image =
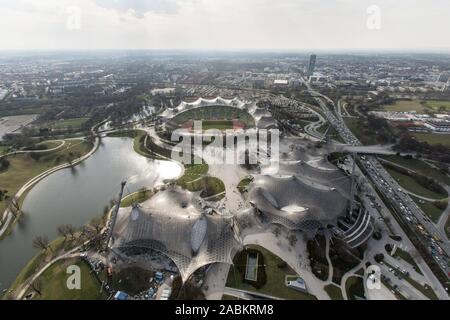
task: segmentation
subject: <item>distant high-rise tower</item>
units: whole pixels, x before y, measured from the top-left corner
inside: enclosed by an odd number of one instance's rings
[[[313,75],[315,67],[316,62],[316,58],[317,58],[315,54],[312,54],[310,57],[310,59],[308,69],[308,74],[309,76]]]

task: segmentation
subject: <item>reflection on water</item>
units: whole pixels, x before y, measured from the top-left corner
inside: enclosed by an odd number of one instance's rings
[[[45,235],[52,239],[56,237],[56,228],[62,224],[72,224],[76,226],[81,226],[93,218],[101,215],[104,207],[108,205],[112,199],[116,197],[119,191],[121,181],[127,180],[127,186],[124,193],[133,192],[144,186],[151,187],[160,184],[165,180],[178,177],[182,169],[177,163],[148,159],[135,153],[132,146],[132,140],[128,138],[104,138],[99,150],[90,157],[81,165],[59,171],[40,181],[28,194],[24,202],[23,207],[25,214],[20,224],[16,227],[11,235],[0,241],[0,291],[9,286],[23,267],[33,256],[38,251],[32,247],[32,239],[38,235]]]

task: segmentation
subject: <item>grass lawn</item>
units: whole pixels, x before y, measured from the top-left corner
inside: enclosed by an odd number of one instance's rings
[[[7,170],[0,173],[0,190],[8,190],[9,196],[14,196],[23,185],[32,178],[49,169],[54,167],[76,159],[89,152],[92,148],[92,144],[86,141],[76,140],[66,140],[66,143],[63,147],[48,153],[31,154],[19,154],[6,157],[9,160],[10,164]],[[0,201],[0,210],[1,214],[5,210],[7,201]]]
[[[343,300],[343,298],[341,288],[333,284],[329,284],[324,287],[324,289],[332,300]]]
[[[437,193],[426,188],[420,184],[412,177],[395,170],[388,168],[386,168],[390,174],[404,189],[409,191],[420,196],[433,199],[437,199],[439,200],[448,197],[448,194],[443,194]]]
[[[248,185],[253,181],[253,177],[245,177],[247,178],[242,179],[237,186],[237,188],[239,191],[239,192],[243,193],[245,192]]]
[[[365,297],[364,293],[364,289],[363,278],[354,276],[348,278],[345,284],[348,299],[352,300],[356,300],[356,297],[363,298]]]
[[[417,159],[411,158],[411,159],[400,156],[394,155],[390,155],[388,156],[380,156],[384,159],[397,164],[404,167],[423,175],[434,179],[444,184],[450,185],[450,177],[443,173],[439,170],[432,167],[423,161]]]
[[[225,187],[223,182],[219,179],[215,177],[206,176],[196,180],[188,182],[182,181],[178,181],[177,184],[186,189],[192,192],[202,191],[201,193],[201,197],[210,197],[221,193],[225,191]]]
[[[37,146],[44,146],[46,150],[47,149],[52,149],[57,147],[61,145],[62,143],[62,141],[43,141],[45,142],[38,143]]]
[[[450,111],[450,101],[432,100],[427,100],[423,101],[417,100],[397,100],[394,104],[385,106],[382,108],[387,111],[400,112],[415,111],[419,113],[425,113],[426,111],[431,112],[437,112]]]
[[[128,195],[123,198],[121,202],[121,207],[128,207],[135,203],[141,203],[147,200],[153,195],[153,191],[151,190],[141,190],[134,193]]]
[[[435,206],[433,202],[423,200],[418,198],[411,195],[411,197],[416,203],[424,212],[433,222],[437,223],[439,219],[443,212],[443,210]]]
[[[5,154],[8,148],[7,146],[0,146],[0,154],[1,156],[4,152]]]
[[[266,276],[266,280],[258,290],[251,284],[247,282],[244,282],[245,270],[245,266],[240,265],[241,261],[246,261],[246,257],[245,250],[243,251],[234,258],[234,265],[231,266],[226,285],[234,288],[267,294],[286,299],[297,300],[311,300],[316,299],[315,296],[305,293],[300,292],[294,289],[287,287],[285,283],[286,276],[291,276],[296,275],[295,271],[288,266],[284,264],[284,261],[269,251],[259,246],[253,245],[245,247],[258,251],[262,256],[264,263],[263,267],[260,264],[259,268],[263,268]]]
[[[441,111],[441,109],[445,109],[445,111],[450,111],[450,101],[434,100],[426,100],[426,106],[431,108],[436,111]]]
[[[385,111],[400,112],[415,111],[419,113],[424,113],[424,111],[428,109],[427,106],[421,104],[420,101],[416,100],[399,100],[394,103],[395,104],[384,106],[383,108]]]
[[[411,265],[415,271],[419,273],[419,274],[423,274],[422,273],[420,269],[410,254],[407,252],[398,247],[397,247],[395,252],[393,256],[396,257],[397,257],[405,261]]]
[[[450,134],[446,134],[426,133],[412,133],[412,134],[417,140],[422,142],[426,142],[432,145],[441,144],[450,147]]]
[[[52,124],[52,127],[56,129],[64,129],[70,127],[76,128],[80,128],[89,118],[75,118],[71,119],[59,120]]]
[[[58,238],[51,242],[50,246],[52,251],[48,250],[44,252],[45,251],[40,250],[25,266],[20,272],[14,281],[11,285],[8,291],[12,290],[13,291],[15,290],[30,277],[41,267],[45,264],[46,261],[50,261],[55,254],[56,253],[62,252],[62,250],[70,250],[78,244],[76,240],[72,241],[70,239],[66,240],[62,237],[58,237]],[[5,298],[8,299],[9,294],[6,294]]]
[[[103,300],[107,298],[101,289],[101,284],[92,273],[87,263],[78,259],[71,259],[57,262],[48,268],[37,280],[41,285],[41,295],[35,294],[34,299],[39,300]],[[80,268],[81,274],[81,290],[68,290],[66,282],[69,276],[66,271],[69,265],[76,265]]]
[[[207,173],[209,169],[209,168],[208,164],[204,163],[200,164],[189,164],[185,165],[185,168],[184,175],[178,179],[177,183],[181,185],[188,183],[197,179],[201,177]]]

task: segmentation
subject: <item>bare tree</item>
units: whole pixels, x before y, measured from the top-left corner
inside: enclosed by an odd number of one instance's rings
[[[46,251],[47,249],[51,249],[49,250],[52,251],[50,245],[48,238],[49,237],[43,236],[38,236],[33,239],[33,246],[38,249],[39,249]]]
[[[292,234],[293,235],[289,235],[288,238],[288,240],[291,246],[294,246],[297,242],[298,240],[296,236]]]
[[[17,216],[20,212],[20,207],[19,203],[18,198],[19,197],[15,196],[9,200],[8,203],[8,207],[15,218],[17,218]]]
[[[42,295],[42,282],[38,279],[37,279],[30,284],[32,285],[30,285],[33,290],[40,296]]]
[[[95,233],[93,229],[91,227],[87,226],[82,226],[80,229],[80,239],[91,240],[95,237]]]
[[[75,236],[76,228],[72,225],[69,224],[65,225],[65,227],[67,231],[68,234],[70,234],[72,239],[74,239],[74,234]]]
[[[97,219],[93,219],[90,225],[94,228],[97,234],[99,234],[100,233],[103,226],[101,219],[95,218]]]
[[[68,234],[67,226],[63,224],[63,225],[58,226],[57,231],[60,236],[63,236],[66,241]]]

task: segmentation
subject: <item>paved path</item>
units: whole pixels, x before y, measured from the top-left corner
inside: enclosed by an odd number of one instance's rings
[[[17,300],[21,300],[33,282],[44,272],[52,265],[58,261],[71,258],[78,257],[80,254],[78,251],[80,247],[77,247],[62,255],[55,258],[50,261],[36,273],[30,278],[21,285],[16,291],[19,290],[19,292],[16,296],[15,299]]]
[[[20,150],[11,152],[0,156],[0,159],[5,157],[18,154],[31,153],[43,153],[55,151],[59,149],[65,145],[67,141],[63,140],[49,140],[45,142],[61,142],[61,144],[55,147],[50,149],[40,150]]]
[[[31,187],[38,182],[49,175],[53,173],[62,169],[74,166],[82,162],[91,156],[98,148],[100,144],[100,140],[96,134],[96,137],[93,148],[85,155],[79,158],[74,160],[70,163],[66,163],[52,168],[32,178],[23,185],[18,191],[15,196],[18,199]],[[10,225],[15,217],[8,207],[4,212],[3,216],[2,225],[0,229],[0,240],[4,234],[5,235]],[[103,121],[91,128],[91,132],[95,134],[95,129],[99,124],[103,123]]]
[[[324,290],[325,282],[315,277],[309,268],[309,260],[302,258],[307,256],[306,244],[299,239],[293,248],[286,239],[285,235],[281,235],[277,238],[273,233],[269,232],[267,233],[262,233],[249,235],[243,239],[244,245],[255,244],[260,246],[268,250],[278,256],[288,264],[298,275],[304,279],[309,293],[315,296],[320,300],[330,300],[330,298]]]
[[[244,290],[227,287],[225,287],[224,290],[224,294],[230,295],[236,297],[246,300],[286,300],[281,298],[265,294]]]

